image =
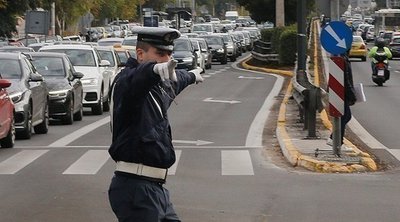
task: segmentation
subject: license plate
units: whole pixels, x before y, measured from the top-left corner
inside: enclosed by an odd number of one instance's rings
[[[378,76],[384,76],[384,70],[378,70]]]

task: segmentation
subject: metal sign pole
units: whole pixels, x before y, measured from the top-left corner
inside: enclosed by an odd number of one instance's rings
[[[332,147],[333,145],[333,151],[334,155],[339,156],[340,158],[341,152],[341,118],[339,117],[334,117],[333,120],[333,125],[332,138],[333,142]]]

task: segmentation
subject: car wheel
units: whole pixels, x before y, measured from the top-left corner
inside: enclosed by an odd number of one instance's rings
[[[230,56],[230,61],[233,62],[237,61],[236,60],[236,56],[232,56],[231,58]]]
[[[362,57],[362,61],[366,61],[366,57]]]
[[[37,134],[46,134],[48,132],[49,122],[49,112],[48,103],[46,103],[44,110],[42,121],[43,122],[34,127],[34,132]]]
[[[110,109],[110,102],[109,97],[103,104],[103,111],[108,112]]]
[[[94,106],[92,108],[92,114],[97,115],[102,115],[103,113],[103,95],[101,91],[100,97],[98,103]]]
[[[83,109],[82,104],[81,104],[78,112],[74,114],[74,115],[73,117],[74,121],[81,121],[83,118]]]
[[[29,139],[31,138],[32,130],[32,120],[31,109],[32,108],[28,107],[28,110],[25,116],[25,121],[24,125],[23,130],[17,132],[16,134],[17,138],[22,139]]]
[[[2,148],[12,148],[14,146],[15,140],[15,130],[14,119],[13,119],[8,133],[6,137],[0,140],[0,144]]]
[[[227,57],[226,56],[221,60],[221,64],[227,64]]]
[[[69,125],[71,125],[73,122],[73,118],[74,102],[71,98],[69,104],[69,105],[66,115],[62,120],[64,124]]]

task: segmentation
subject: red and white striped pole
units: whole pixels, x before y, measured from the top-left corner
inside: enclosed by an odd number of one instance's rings
[[[331,56],[329,62],[329,78],[328,82],[329,100],[329,114],[333,117],[334,120],[332,136],[333,136],[333,150],[334,154],[340,156],[341,149],[341,130],[340,117],[344,115],[344,105],[345,95],[344,80],[345,62],[343,57],[337,56]]]

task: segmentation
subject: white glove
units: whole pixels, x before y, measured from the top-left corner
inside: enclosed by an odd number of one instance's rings
[[[175,60],[169,60],[168,62],[160,63],[155,64],[153,70],[156,74],[160,75],[162,81],[168,80],[169,79],[176,82],[177,81],[177,77],[175,72],[175,68],[177,64],[177,61]]]
[[[199,67],[196,68],[188,71],[194,74],[196,79],[195,81],[196,83],[197,84],[204,81],[204,80],[200,73],[204,70],[203,69]]]

